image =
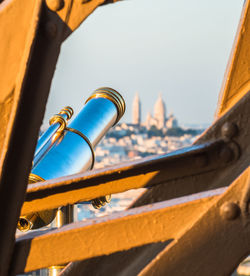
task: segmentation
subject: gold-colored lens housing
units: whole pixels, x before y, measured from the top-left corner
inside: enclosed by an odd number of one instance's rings
[[[23,232],[27,232],[27,231],[32,229],[33,227],[32,216],[34,215],[31,215],[31,217],[27,216],[21,216],[18,221],[17,228],[19,230]]]
[[[93,199],[94,200],[91,200],[92,205],[95,209],[99,209],[111,201],[111,195],[106,195],[108,196],[105,196]]]
[[[114,103],[117,109],[118,113],[118,115],[115,124],[118,122],[123,115],[125,111],[126,107],[125,102],[123,98],[120,93],[113,89],[108,87],[103,87],[94,91],[94,93],[89,97],[85,103],[85,104],[90,100],[94,98],[104,98],[108,99]]]
[[[50,125],[58,123],[60,124],[60,126],[57,131],[58,132],[63,132],[66,127],[67,123],[65,119],[58,114],[54,115],[49,121],[49,123]]]
[[[30,173],[29,178],[29,184],[35,183],[38,182],[45,181],[43,178],[35,174]]]
[[[17,229],[23,232],[25,232],[32,229],[33,227],[34,222],[36,219],[37,214],[35,213],[36,214],[32,214],[24,216],[20,216],[19,221],[18,219]],[[29,184],[39,182],[44,181],[44,179],[37,175],[30,173],[29,178]]]
[[[65,265],[55,265],[57,266],[52,266],[48,268],[48,276],[55,276],[59,275],[62,270],[67,266]]]
[[[74,112],[72,108],[70,106],[66,106],[58,113],[60,114],[55,114],[49,121],[49,123],[50,125],[58,123],[60,124],[60,126],[57,131],[58,132],[62,133],[65,129],[67,125],[67,121],[71,118]],[[64,117],[61,116],[64,114],[68,117],[67,118],[65,121]]]
[[[67,116],[67,120],[71,119],[71,117],[72,117],[74,113],[73,109],[69,106],[67,106],[63,108],[59,113],[60,114],[66,114]]]

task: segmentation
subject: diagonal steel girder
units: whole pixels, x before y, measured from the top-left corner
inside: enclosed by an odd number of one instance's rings
[[[153,188],[154,194],[154,200],[158,201],[181,196],[201,191],[229,185],[249,164],[250,160],[250,146],[248,142],[250,137],[248,129],[248,123],[250,112],[250,91],[244,97],[197,140],[194,146],[172,153],[148,158],[133,162],[104,169],[47,181],[29,185],[22,211],[23,214],[57,207],[85,200],[89,200],[104,195],[125,191],[133,188],[150,187],[160,185]],[[227,133],[225,130],[228,125],[233,127],[236,130],[232,137],[228,137]],[[150,189],[147,193],[147,198],[150,193]],[[140,200],[144,200],[143,195]]]
[[[118,251],[127,250],[133,247],[173,239],[181,232],[189,226],[193,219],[208,208],[218,196],[225,192],[226,188],[221,188],[215,190],[189,196],[155,204],[132,209],[107,216],[70,224],[64,226],[58,229],[52,230],[33,232],[17,237],[15,251],[12,264],[12,273],[14,274],[36,269],[83,259],[86,259],[102,255],[111,254]]]
[[[228,188],[223,188],[168,201],[140,207],[99,218],[67,225],[59,229],[30,233],[17,238],[11,273],[19,273],[66,262],[92,258],[102,255],[109,255],[113,253],[148,244],[173,240],[159,255],[159,256],[142,271],[140,275],[179,275],[178,273],[185,275],[229,275],[243,258],[250,252],[250,223],[250,217],[248,205],[250,201],[250,180],[248,175],[250,167]],[[71,267],[70,273],[81,273],[75,269]],[[192,259],[195,265],[189,265]],[[63,273],[67,276],[67,267]],[[181,261],[182,266],[176,265]]]
[[[0,61],[1,65],[0,72],[1,77],[0,86],[1,93],[0,102],[1,107],[0,110],[1,119],[0,124],[1,129],[0,140],[1,155],[0,162],[0,219],[1,223],[0,232],[0,275],[7,275],[15,240],[16,224],[24,198],[27,184],[27,180],[33,155],[31,147],[35,147],[35,141],[37,137],[39,120],[41,115],[36,113],[42,111],[42,107],[34,100],[32,105],[29,101],[32,99],[33,91],[29,90],[31,82],[27,75],[32,66],[32,53],[37,42],[35,37],[38,30],[42,1],[32,1],[24,0],[20,6],[20,1],[12,1],[5,1],[0,4],[0,39],[1,43],[0,52]],[[44,94],[41,94],[39,98],[40,102],[44,102]],[[18,26],[13,18],[19,15]],[[36,79],[35,74],[39,72],[33,70],[34,83]],[[27,6],[25,10],[22,10],[22,5]],[[29,116],[34,112],[35,117]],[[32,87],[36,89],[35,82]],[[26,132],[27,138],[22,134]],[[38,110],[33,110],[35,105]]]
[[[93,172],[88,172],[80,175],[65,177],[60,181],[55,180],[29,185],[25,201],[21,213],[26,214],[43,210],[51,209],[68,204],[73,204],[80,201],[87,201],[104,195],[122,192],[131,189],[146,187],[150,187],[176,179],[196,174],[200,174],[210,172],[214,170],[222,169],[237,161],[239,151],[235,152],[223,140],[218,140],[213,142],[186,148],[167,154],[146,158],[142,160],[131,162],[108,169],[103,169]],[[224,160],[222,152],[228,151],[231,155],[231,160]]]

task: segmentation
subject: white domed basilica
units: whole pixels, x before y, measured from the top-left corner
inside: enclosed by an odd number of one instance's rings
[[[160,94],[154,106],[154,115],[153,117],[149,111],[147,114],[146,120],[144,124],[149,130],[152,126],[154,126],[159,129],[175,128],[178,127],[178,122],[172,113],[169,117],[167,117],[167,113],[166,104],[165,104],[161,94]],[[137,125],[141,125],[141,104],[138,93],[136,93],[133,103],[132,114],[132,120],[133,124]]]

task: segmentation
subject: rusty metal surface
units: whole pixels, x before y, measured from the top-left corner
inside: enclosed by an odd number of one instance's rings
[[[206,192],[155,204],[132,209],[127,211],[116,213],[103,217],[67,225],[59,229],[42,232],[36,232],[24,235],[17,239],[12,265],[13,270],[17,273],[24,271],[28,271],[44,267],[65,263],[72,261],[90,258],[115,252],[129,249],[136,246],[163,241],[175,238],[178,233],[189,227],[193,217],[198,215],[210,205],[217,196],[224,192],[226,188],[221,188],[216,190]]]
[[[72,204],[81,201],[87,201],[97,197],[125,191],[131,189],[145,187],[149,187],[179,178],[196,174],[200,174],[212,171],[217,169],[221,169],[235,162],[239,154],[232,152],[232,159],[225,161],[221,155],[221,151],[231,150],[223,140],[185,148],[168,154],[154,156],[137,161],[130,162],[107,169],[101,169],[96,171],[83,173],[78,175],[65,177],[61,179],[42,182],[35,184],[29,185],[25,201],[22,210],[22,214],[32,212],[36,212],[61,206],[67,204]]]
[[[248,142],[250,138],[250,133],[248,127],[248,121],[250,110],[250,92],[243,99],[222,117],[196,141],[196,146],[190,148],[191,151],[184,154],[179,157],[171,154],[167,157],[148,158],[141,161],[132,162],[128,165],[115,167],[113,170],[110,168],[94,172],[90,172],[80,175],[66,177],[56,180],[52,180],[42,183],[32,184],[28,189],[27,197],[21,213],[28,213],[32,210],[40,210],[74,203],[82,200],[86,200],[100,196],[119,192],[134,188],[146,187],[161,184],[151,189],[140,198],[136,204],[142,205],[147,202],[159,201],[181,196],[205,190],[229,185],[249,164],[250,160],[250,147]],[[205,146],[207,141],[216,141],[216,139],[224,139],[229,148],[221,147],[210,149]],[[229,138],[225,132],[225,124],[235,123],[237,125],[235,133]],[[199,145],[206,153],[206,157],[202,156],[197,147]],[[232,151],[235,158],[234,162],[229,162]]]
[[[206,212],[199,217],[194,221],[192,226],[181,235],[156,257],[139,275],[202,275],[206,276],[215,275],[231,275],[238,265],[250,252],[250,238],[249,209],[244,208],[243,200],[246,190],[250,188],[249,168],[236,180],[234,184],[209,207]],[[196,265],[189,265],[193,262]]]

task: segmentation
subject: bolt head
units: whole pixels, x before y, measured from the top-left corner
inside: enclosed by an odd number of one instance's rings
[[[46,3],[49,9],[53,11],[57,11],[61,10],[64,6],[64,0],[46,0]]]
[[[222,136],[230,139],[237,134],[238,129],[236,124],[230,122],[226,122],[222,127],[221,132],[222,132]]]
[[[220,209],[220,213],[223,219],[228,220],[233,220],[237,218],[240,214],[240,210],[239,206],[235,203],[231,202],[227,202],[223,204]]]

